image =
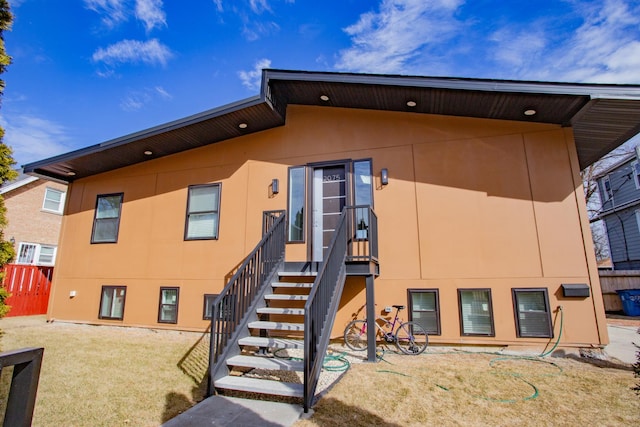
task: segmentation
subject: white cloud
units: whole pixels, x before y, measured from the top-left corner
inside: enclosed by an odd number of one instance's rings
[[[128,19],[125,0],[84,0],[85,7],[101,15],[103,15],[101,20],[103,24],[109,28],[112,28],[125,21]]]
[[[423,50],[435,44],[443,44],[455,35],[460,26],[454,15],[463,0],[381,0],[379,11],[364,13],[356,23],[343,30],[351,37],[352,46],[340,52],[335,68],[342,70],[365,72],[394,73],[403,72],[407,67],[410,60],[421,54]]]
[[[120,101],[120,108],[125,111],[130,112],[137,111],[143,108],[148,104],[157,101],[158,99],[165,100],[169,100],[173,98],[162,86],[157,86],[152,88],[147,88],[140,90],[132,91],[124,98]]]
[[[145,25],[146,31],[148,32],[152,31],[156,27],[162,27],[167,26],[166,19],[166,15],[162,8],[163,5],[162,0],[136,0],[135,12],[136,18],[142,21]]]
[[[64,153],[69,151],[70,148],[68,144],[70,139],[65,128],[61,125],[43,118],[31,115],[23,114],[24,115],[0,116],[0,124],[4,127],[5,131],[4,142],[13,149],[13,156],[18,165],[40,160]]]
[[[98,62],[103,62],[110,65],[114,65],[124,63],[143,63],[151,65],[160,64],[164,66],[173,55],[168,47],[159,42],[156,38],[148,41],[124,40],[104,48],[98,49],[92,56],[93,61]]]
[[[268,0],[249,0],[250,6],[253,12],[257,14],[260,14],[265,11],[269,11],[271,10],[267,1]]]
[[[219,12],[223,12],[223,9],[222,0],[213,0],[214,4],[215,4],[218,11]]]
[[[603,3],[594,3],[591,8],[585,10],[584,22],[575,32],[573,37],[556,52],[553,58],[563,78],[571,81],[621,83],[640,83],[640,40],[640,3],[635,1],[615,0],[608,0]]]
[[[239,71],[238,75],[241,80],[242,84],[250,90],[256,91],[260,88],[262,72],[262,69],[271,67],[271,60],[264,58],[257,61],[254,65],[253,70],[247,71]]]
[[[249,23],[246,23],[243,29],[242,33],[247,41],[255,41],[259,39],[263,36],[266,36],[278,32],[281,28],[274,22],[253,22]]]

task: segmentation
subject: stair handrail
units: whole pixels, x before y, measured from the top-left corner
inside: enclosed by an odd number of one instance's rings
[[[228,352],[230,345],[235,342],[238,334],[241,330],[239,326],[244,318],[249,314],[251,306],[263,287],[268,284],[267,280],[272,274],[274,269],[284,260],[286,237],[286,211],[269,211],[264,214],[273,216],[269,221],[272,225],[264,232],[261,240],[247,257],[224,288],[212,303],[211,319],[208,390],[207,396],[213,392],[214,373],[219,362],[224,363],[225,359],[224,355]]]
[[[325,354],[327,350],[335,317],[341,297],[346,277],[347,237],[347,207],[342,212],[331,242],[305,305],[304,366],[304,412],[307,413],[312,405]]]

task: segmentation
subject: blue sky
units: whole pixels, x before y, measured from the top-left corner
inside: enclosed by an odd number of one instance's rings
[[[555,81],[640,84],[640,0],[466,0],[188,0],[9,0],[14,16],[13,30],[5,32],[6,49],[14,61],[2,77],[6,84],[0,111],[0,123],[5,129],[5,142],[12,147],[18,165],[38,160],[112,139],[258,94],[260,68]]]

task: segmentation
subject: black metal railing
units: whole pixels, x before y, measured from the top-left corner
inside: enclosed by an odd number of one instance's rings
[[[284,260],[286,236],[286,216],[285,211],[271,211],[264,214],[273,217],[268,219],[271,225],[255,248],[247,257],[231,279],[212,304],[212,317],[210,345],[208,394],[213,393],[213,383],[216,364],[220,361],[224,363],[224,355],[235,340],[235,336],[240,330],[239,325],[248,312],[252,304],[274,269]]]
[[[377,216],[370,205],[360,205],[356,206],[346,206],[348,227],[348,234],[349,238],[348,245],[347,261],[367,261],[378,262],[378,221]]]
[[[4,417],[4,426],[30,426],[32,419],[35,406],[36,397],[44,348],[26,348],[22,349],[0,353],[0,372],[3,368],[14,366],[12,378],[7,400],[6,410]]]
[[[346,267],[345,262],[347,255],[348,225],[346,220],[348,208],[344,208],[332,240],[305,305],[304,372],[304,411],[307,413],[313,402],[314,395],[328,345],[333,324],[341,296],[346,274]]]

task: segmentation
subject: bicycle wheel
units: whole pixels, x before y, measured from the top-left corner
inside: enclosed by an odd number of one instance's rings
[[[355,351],[361,351],[367,349],[367,339],[366,322],[363,320],[354,320],[347,325],[344,332],[344,340],[347,347]]]
[[[428,345],[428,335],[422,326],[414,322],[405,322],[397,330],[395,335],[396,339],[395,343],[399,350],[404,353],[410,355],[417,355],[423,352]]]

